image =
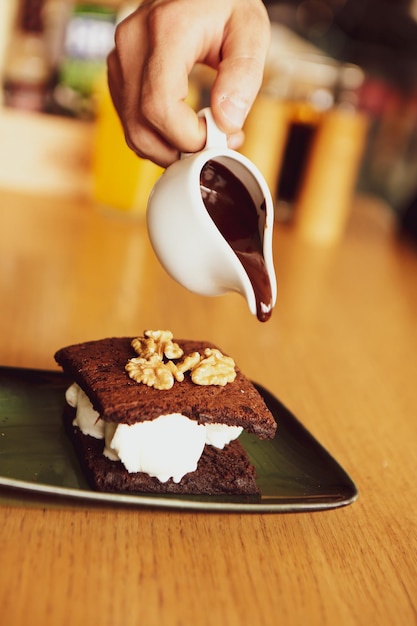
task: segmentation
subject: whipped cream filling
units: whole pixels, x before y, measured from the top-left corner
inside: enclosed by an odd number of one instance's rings
[[[224,424],[200,424],[179,413],[162,415],[153,420],[141,422],[131,425],[106,422],[101,419],[98,412],[94,410],[88,397],[75,382],[66,390],[66,399],[69,405],[76,409],[76,416],[73,422],[84,434],[105,440],[104,455],[111,460],[120,460],[129,472],[144,472],[165,482],[170,478],[179,483],[185,474],[195,471],[199,460],[206,444],[222,449],[231,441],[239,437],[244,428],[236,426],[228,426]]]

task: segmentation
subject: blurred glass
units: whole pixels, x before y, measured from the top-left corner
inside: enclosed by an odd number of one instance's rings
[[[358,93],[358,109],[364,112],[369,120],[369,132],[359,176],[358,190],[365,193],[378,195],[400,215],[405,207],[417,194],[417,0],[272,0],[267,3],[272,21],[278,26],[297,33],[304,46],[311,46],[343,64],[351,63],[360,67],[364,74],[364,82]],[[281,48],[284,55],[288,42],[286,38]]]
[[[73,2],[69,11],[61,10],[50,16],[52,24],[49,31],[50,37],[51,53],[57,57],[56,83],[52,92],[51,105],[53,112],[84,118],[94,118],[96,111],[95,90],[96,82],[106,66],[106,58],[114,44],[114,34],[117,17],[117,11],[115,7],[105,5],[98,2],[93,3]],[[62,31],[60,43],[61,48],[56,49],[56,39],[53,34]]]
[[[369,76],[362,87],[360,99],[362,109],[367,112],[370,120],[370,130],[359,183],[361,190],[381,196],[396,212],[401,212],[402,208],[417,191],[417,89],[404,89],[391,83],[380,77]]]
[[[278,221],[292,221],[304,235],[317,241],[334,241],[342,235],[356,185],[367,134],[367,118],[358,109],[358,95],[364,80],[364,72],[355,65],[340,63],[316,52],[296,50],[292,52],[287,48],[269,60],[263,88],[249,116],[245,127],[246,139],[242,151],[257,164],[265,176],[276,202],[276,214]]]

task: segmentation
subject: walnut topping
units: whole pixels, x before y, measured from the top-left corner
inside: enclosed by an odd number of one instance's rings
[[[205,348],[204,354],[199,363],[192,369],[191,376],[192,381],[196,384],[203,385],[214,385],[225,386],[228,382],[233,382],[236,376],[235,363],[233,359],[224,355],[217,349]]]
[[[176,367],[179,374],[182,375],[182,380],[184,377],[184,373],[189,370],[192,371],[199,364],[201,360],[201,355],[197,352],[193,352],[186,356],[180,363],[176,364]]]
[[[173,342],[173,334],[169,331],[153,331],[149,330],[144,332],[144,337],[132,339],[132,346],[139,356],[129,360],[125,368],[131,378],[137,382],[142,383],[160,390],[166,390],[172,388],[174,381],[182,382],[186,371],[191,371],[191,380],[197,385],[215,385],[224,386],[229,382],[233,382],[236,376],[234,360],[230,357],[226,357],[217,349],[206,348],[202,355],[198,352],[194,352],[187,355],[180,361],[174,362],[182,357],[184,353],[177,343]]]
[[[144,332],[144,337],[133,339],[132,346],[138,354],[140,356],[146,358],[156,354],[162,359],[164,355],[168,359],[176,359],[183,356],[183,352],[177,343],[173,342],[173,336],[171,331],[165,330],[152,331],[151,329]]]
[[[167,364],[163,362],[157,354],[154,354],[146,358],[140,357],[133,358],[129,360],[125,367],[126,371],[128,371],[130,377],[137,382],[142,383],[160,390],[170,389],[174,383],[174,377],[172,372]]]

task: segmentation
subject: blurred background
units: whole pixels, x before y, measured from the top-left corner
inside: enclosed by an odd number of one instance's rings
[[[272,45],[265,72],[264,84],[245,126],[246,140],[242,149],[264,173],[277,205],[277,220],[291,224],[300,213],[324,240],[339,236],[354,193],[377,195],[391,210],[400,229],[417,238],[417,0],[280,0],[266,3],[273,26]],[[105,58],[112,46],[115,25],[137,7],[137,2],[114,0],[95,0],[87,3],[74,0],[1,0],[0,5],[0,66],[1,84],[0,107],[0,186],[35,192],[91,195],[96,202],[143,215],[149,190],[162,170],[135,157],[126,147],[108,95],[105,78]],[[197,67],[192,73],[189,100],[196,109],[207,104],[213,75],[207,68]],[[329,207],[323,212],[330,227],[320,223],[315,207]]]

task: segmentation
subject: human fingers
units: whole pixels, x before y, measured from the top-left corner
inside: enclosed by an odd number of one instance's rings
[[[176,146],[181,152],[195,152],[203,147],[205,139],[205,126],[187,102],[188,80],[192,68],[196,62],[204,63],[215,69],[219,67],[222,58],[225,34],[228,30],[228,24],[232,24],[230,39],[248,36],[246,31],[250,31],[252,12],[258,13],[267,36],[260,30],[260,35],[264,41],[268,39],[269,31],[269,21],[261,0],[176,0],[166,2],[150,14],[148,24],[148,36],[151,43],[151,53],[144,67],[140,106],[144,117],[170,144]],[[229,147],[237,149],[243,142],[243,134],[239,126],[227,133]],[[233,26],[232,14],[243,12],[243,20],[236,23],[245,27],[240,29]],[[262,74],[264,59],[260,53],[260,73]],[[241,42],[242,48],[246,49],[245,43]]]
[[[176,147],[179,152],[195,152],[203,147],[205,139],[205,125],[191,105],[189,95],[189,76],[196,62],[205,61],[208,48],[220,46],[221,34],[219,23],[223,24],[223,18],[217,11],[207,12],[208,0],[168,0],[152,7],[148,14],[147,25],[147,35],[149,43],[149,53],[144,64],[139,104],[141,117],[170,145]],[[141,137],[137,135],[137,140],[141,142]]]
[[[142,6],[116,30],[116,49],[109,57],[109,83],[114,102],[124,127],[127,142],[136,153],[165,166],[177,158],[179,152],[193,152],[203,148],[205,137],[204,124],[186,102],[189,73],[196,62],[206,63],[220,72],[213,89],[212,105],[215,119],[229,136],[229,146],[236,149],[242,142],[241,124],[259,88],[267,46],[269,21],[260,0],[156,0]],[[242,105],[241,122],[231,121],[231,106]]]
[[[179,157],[177,147],[170,145],[150,123],[143,114],[141,105],[142,99],[141,93],[144,68],[149,50],[149,41],[147,33],[146,11],[139,9],[119,25],[115,34],[115,47],[109,55],[107,61],[109,88],[115,108],[123,125],[127,144],[141,157],[148,158],[165,167]],[[150,8],[150,3],[144,3],[143,8]]]
[[[123,113],[122,98],[123,89],[122,72],[116,49],[113,49],[109,54],[107,58],[107,70],[109,91],[114,105],[119,117],[121,117]]]
[[[211,99],[215,120],[228,136],[229,147],[238,148],[243,142],[242,125],[261,85],[264,66],[270,39],[270,24],[267,12],[261,0],[179,0],[163,3],[151,13],[148,23],[148,35],[152,44],[152,51],[144,68],[141,96],[141,108],[144,118],[172,145],[184,152],[193,152],[204,147],[205,130],[195,113],[186,103],[189,74],[195,62],[206,63],[218,71]]]
[[[264,66],[270,43],[270,22],[265,8],[262,2],[241,0],[240,11],[234,11],[225,29],[224,40],[222,47],[222,58],[218,66],[216,78],[214,82],[211,94],[211,105],[214,117],[219,126],[228,134],[236,134],[242,127],[262,83]]]

